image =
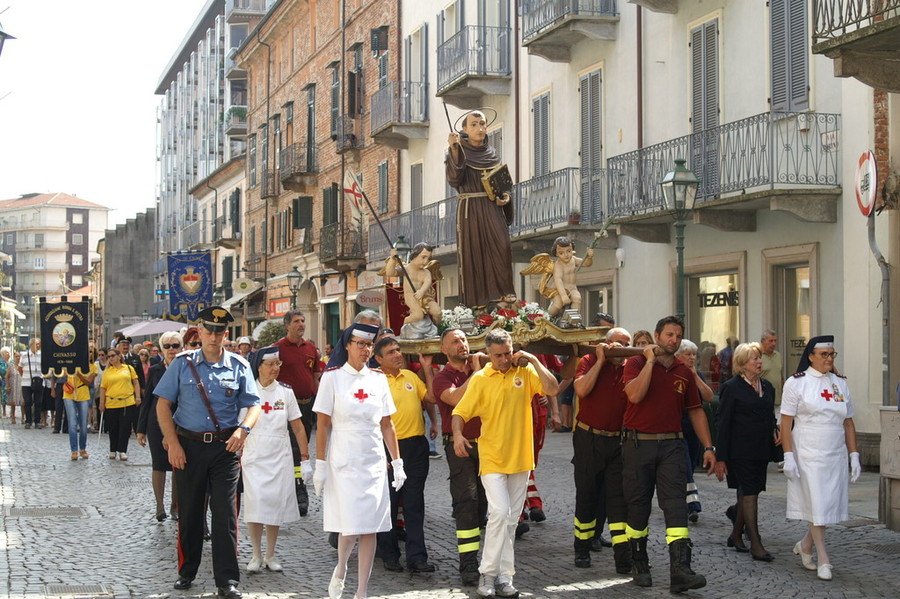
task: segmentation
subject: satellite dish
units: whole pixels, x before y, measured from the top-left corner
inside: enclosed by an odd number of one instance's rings
[[[232,290],[236,293],[246,294],[253,291],[259,287],[259,283],[251,279],[242,277],[234,280],[232,284]]]

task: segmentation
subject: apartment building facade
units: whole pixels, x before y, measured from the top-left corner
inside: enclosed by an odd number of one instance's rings
[[[1,266],[20,310],[25,317],[19,327],[19,335],[30,336],[36,332],[37,303],[40,297],[57,296],[86,285],[85,276],[97,254],[93,251],[107,226],[109,208],[66,193],[26,194],[14,199],[0,200],[0,250],[12,259]]]
[[[236,63],[248,73],[247,218],[244,234],[242,275],[255,280],[266,290],[247,299],[243,309],[249,331],[267,320],[280,318],[293,303],[307,314],[307,336],[319,342],[334,341],[343,325],[362,307],[355,301],[359,288],[377,285],[378,279],[365,275],[366,249],[372,238],[367,224],[373,211],[383,218],[395,215],[399,209],[398,150],[375,142],[370,135],[373,116],[368,100],[398,79],[400,44],[399,3],[385,0],[346,0],[324,3],[284,0],[273,5],[236,54]],[[342,191],[354,177],[371,201],[371,209],[360,196],[361,211],[355,218]],[[295,294],[288,285],[287,273],[295,268],[304,276]]]

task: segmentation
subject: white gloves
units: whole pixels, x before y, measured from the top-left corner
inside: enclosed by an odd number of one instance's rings
[[[327,478],[327,461],[317,459],[313,480],[315,492],[317,496],[321,497]]]
[[[784,452],[784,466],[783,471],[788,479],[799,480],[800,476],[799,470],[795,460],[793,452]]]
[[[851,466],[850,482],[855,483],[859,478],[861,473],[860,454],[857,452],[853,452],[849,454]]]
[[[392,485],[395,491],[399,491],[405,482],[407,478],[404,468],[404,460],[399,458],[392,461],[391,464],[393,468],[394,478]]]
[[[304,482],[308,481],[312,477],[314,473],[313,468],[311,464],[309,459],[305,460],[302,460],[300,465],[302,478],[303,478]]]

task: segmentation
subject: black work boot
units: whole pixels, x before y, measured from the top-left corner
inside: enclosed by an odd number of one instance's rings
[[[614,553],[615,567],[616,572],[620,574],[628,574],[632,572],[633,565],[632,558],[631,549],[628,543],[618,543],[613,546]]]
[[[678,593],[693,589],[698,589],[706,586],[706,580],[704,576],[695,574],[691,568],[691,556],[692,544],[689,538],[683,538],[672,542],[668,545],[670,558],[670,592]]]
[[[629,539],[629,547],[631,554],[632,563],[633,583],[638,586],[644,587],[648,587],[652,586],[652,580],[650,572],[649,557],[647,553],[647,537],[636,539]]]
[[[473,551],[463,552],[459,554],[459,570],[462,583],[466,586],[473,586],[477,585],[479,581],[478,558],[478,551]]]
[[[307,516],[309,504],[308,491],[304,479],[300,478],[295,478],[296,496],[300,516]]]

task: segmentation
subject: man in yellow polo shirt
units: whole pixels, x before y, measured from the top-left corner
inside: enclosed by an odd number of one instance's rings
[[[435,423],[434,400],[427,391],[426,386],[416,374],[404,368],[404,359],[397,341],[394,337],[384,337],[375,344],[374,356],[387,378],[396,409],[391,418],[395,428],[400,452],[407,476],[405,483],[398,492],[390,486],[392,523],[396,521],[399,505],[403,506],[406,530],[406,561],[409,571],[415,573],[435,572],[435,567],[428,560],[424,539],[424,488],[429,469],[429,450],[423,414],[423,403]],[[399,561],[400,552],[396,527],[389,532],[377,533],[377,551],[388,571],[402,572],[403,568]],[[432,360],[430,356],[419,356],[423,368],[430,372]],[[437,428],[433,427],[432,436],[437,436]]]
[[[482,597],[514,597],[519,595],[513,584],[514,566],[514,535],[520,512],[525,499],[529,471],[534,468],[533,431],[531,402],[534,395],[557,395],[558,387],[555,377],[535,356],[523,351],[513,352],[511,336],[500,328],[487,333],[485,344],[490,361],[483,369],[472,375],[465,394],[453,411],[452,425],[455,455],[467,458],[470,444],[463,434],[463,423],[476,416],[482,419],[481,435],[478,440],[481,478],[489,508],[480,568],[480,578],[476,593]]]

